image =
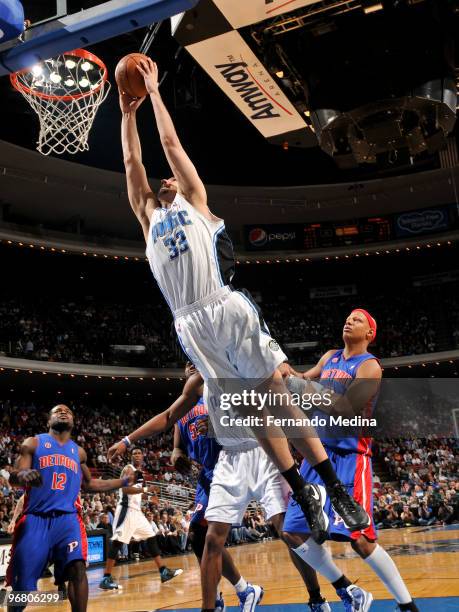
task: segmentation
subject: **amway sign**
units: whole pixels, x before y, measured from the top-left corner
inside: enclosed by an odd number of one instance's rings
[[[187,49],[238,108],[264,136],[268,138],[307,127],[305,122],[277,85],[263,65],[246,44],[238,32],[231,31],[218,36],[189,45]]]

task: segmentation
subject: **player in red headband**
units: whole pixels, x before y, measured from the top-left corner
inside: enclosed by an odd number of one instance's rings
[[[344,349],[331,350],[324,354],[315,366],[300,376],[305,380],[320,379],[320,385],[314,384],[314,391],[333,393],[331,407],[327,410],[321,406],[322,416],[326,413],[351,417],[359,414],[370,417],[377,398],[382,372],[378,359],[366,349],[376,339],[377,325],[373,315],[361,308],[356,308],[347,316],[343,329]],[[317,544],[310,538],[309,526],[296,505],[291,500],[284,522],[284,538],[297,555],[332,583],[343,602],[346,612],[366,612],[371,606],[373,596],[351,582],[334,563],[330,553],[326,548]],[[349,484],[348,489],[372,518],[373,510],[373,491],[371,457],[371,438],[359,436],[336,437],[336,427],[321,439],[328,455],[340,479]],[[362,531],[350,532],[336,515],[327,499],[324,509],[328,513],[330,538],[350,542],[351,546],[382,581],[397,602],[397,610],[418,611],[395,564],[386,551],[376,542],[377,536],[374,523]],[[309,605],[313,612],[327,612],[331,610],[318,591]],[[320,485],[322,484],[307,462],[303,461],[300,472],[305,480]],[[292,392],[305,393],[304,382],[293,377],[287,385]]]

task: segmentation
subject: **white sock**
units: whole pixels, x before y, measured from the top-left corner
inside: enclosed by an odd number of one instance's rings
[[[399,604],[406,604],[412,601],[411,596],[401,576],[397,567],[392,559],[386,551],[380,546],[376,544],[376,549],[364,560],[378,576]]]
[[[241,576],[241,577],[238,582],[234,585],[234,587],[237,593],[239,593],[243,592],[247,589],[248,585],[248,584],[245,579]]]
[[[331,584],[343,576],[343,572],[336,566],[329,551],[324,547],[319,545],[311,538],[310,538],[300,546],[292,549],[299,557],[327,579]]]

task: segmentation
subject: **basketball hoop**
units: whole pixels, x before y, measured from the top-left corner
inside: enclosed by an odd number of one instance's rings
[[[83,49],[76,49],[47,60],[29,68],[10,75],[12,86],[23,95],[38,115],[40,123],[40,129],[37,150],[46,156],[51,153],[62,154],[66,152],[72,154],[89,149],[88,136],[99,106],[105,99],[110,89],[110,84],[107,79],[107,69],[103,62],[95,55]]]

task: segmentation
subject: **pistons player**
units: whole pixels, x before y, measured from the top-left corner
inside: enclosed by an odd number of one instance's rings
[[[320,379],[320,385],[307,383],[306,387],[295,378],[290,378],[287,384],[292,391],[300,389],[303,394],[307,390],[316,393],[331,393],[330,408],[320,407],[330,414],[351,417],[357,414],[370,417],[378,396],[382,372],[379,360],[366,349],[376,336],[377,326],[375,319],[365,310],[360,308],[352,311],[346,320],[343,330],[344,349],[331,350],[324,354],[317,364],[302,375],[305,380]],[[310,537],[310,529],[299,507],[291,499],[284,522],[284,538],[296,554],[332,583],[344,604],[346,612],[365,612],[370,608],[373,596],[352,583],[334,563],[329,552],[325,547],[317,545]],[[386,551],[376,542],[377,536],[373,521],[367,529],[350,531],[334,511],[328,499],[324,508],[329,517],[331,539],[349,542],[354,550],[378,576],[397,602],[397,610],[418,611],[395,564]],[[372,518],[373,506],[373,492],[371,454],[371,438],[350,436],[344,437],[323,437],[322,441],[339,478],[347,485],[349,491]],[[304,459],[300,471],[304,479],[322,486],[324,484]]]
[[[80,511],[79,493],[81,488],[93,492],[109,491],[131,483],[132,478],[106,480],[92,479],[87,463],[86,452],[70,438],[75,421],[72,412],[66,405],[57,405],[49,411],[49,433],[43,433],[26,439],[21,446],[20,453],[10,477],[10,485],[26,489],[22,514],[15,526],[10,563],[7,572],[7,583],[15,591],[37,591],[37,583],[48,563],[54,563],[56,584],[61,584],[68,580],[68,595],[71,605],[72,612],[86,612],[88,596],[88,584],[86,575],[87,539]],[[23,610],[22,606],[14,610]]]

